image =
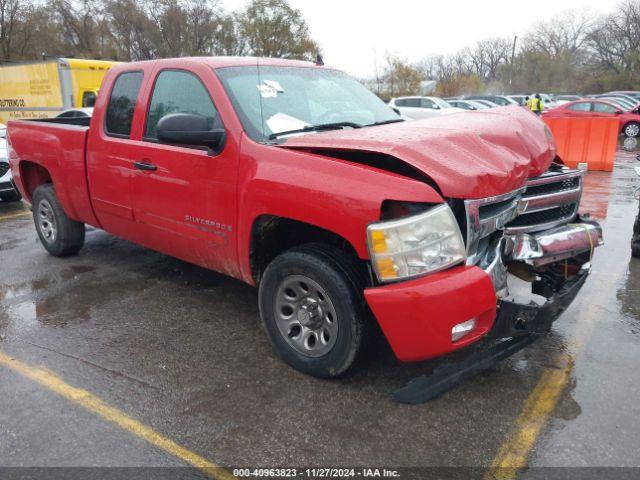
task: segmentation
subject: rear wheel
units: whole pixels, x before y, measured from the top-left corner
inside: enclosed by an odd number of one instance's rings
[[[640,123],[634,122],[629,122],[624,126],[623,131],[624,135],[628,137],[638,137],[640,134]]]
[[[260,284],[259,295],[261,317],[269,338],[283,360],[298,370],[314,376],[327,378],[341,375],[351,367],[361,348],[365,327],[366,311],[362,294],[362,285],[354,263],[350,257],[336,248],[319,244],[310,244],[284,252],[272,261],[266,269]]]
[[[33,196],[33,217],[38,235],[45,249],[54,256],[68,256],[76,253],[83,247],[85,236],[85,228],[83,223],[70,219],[61,207],[52,184],[44,184],[35,189]]]

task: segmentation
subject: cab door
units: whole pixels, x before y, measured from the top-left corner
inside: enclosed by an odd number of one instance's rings
[[[100,98],[96,114],[92,119],[87,148],[87,171],[90,195],[93,208],[100,225],[104,230],[127,239],[138,242],[142,240],[140,233],[135,227],[133,212],[132,179],[134,172],[133,160],[131,154],[136,145],[135,130],[139,115],[136,110],[144,80],[145,72],[141,69],[120,72],[112,85],[108,98]]]
[[[177,113],[189,113],[206,117],[211,129],[224,128],[224,123],[213,101],[213,96],[206,85],[215,81],[213,71],[202,64],[193,64],[190,69],[176,68],[158,68],[154,73],[153,85],[147,98],[146,117],[141,141],[135,148],[133,187],[133,211],[136,223],[144,232],[146,245],[157,250],[202,266],[237,276],[235,231],[236,227],[236,190],[238,151],[230,141],[217,153],[195,146],[166,144],[159,142],[156,129],[159,121],[166,115]]]

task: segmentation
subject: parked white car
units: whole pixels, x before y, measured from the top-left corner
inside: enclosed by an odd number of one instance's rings
[[[12,176],[8,161],[8,156],[6,136],[6,126],[0,123],[0,199],[4,202],[17,201],[21,199],[20,193],[16,190],[12,180]]]
[[[438,117],[442,115],[465,112],[464,109],[452,107],[451,105],[442,99],[437,97],[413,96],[409,97],[402,97],[394,98],[389,102],[389,106],[398,110],[402,116],[413,120]]]

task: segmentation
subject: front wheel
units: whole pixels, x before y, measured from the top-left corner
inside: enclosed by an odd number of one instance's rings
[[[261,317],[269,338],[283,360],[298,370],[311,375],[324,378],[339,376],[349,369],[360,351],[366,323],[361,281],[353,260],[337,248],[319,244],[310,244],[284,252],[271,262],[265,271],[259,289],[259,300]]]
[[[71,219],[67,216],[59,202],[52,184],[44,184],[35,189],[33,196],[33,216],[37,232],[43,246],[53,256],[68,256],[76,253],[83,247],[85,236],[85,228],[84,224]]]
[[[640,123],[634,122],[629,122],[624,126],[623,131],[624,135],[628,137],[638,137],[640,134]]]

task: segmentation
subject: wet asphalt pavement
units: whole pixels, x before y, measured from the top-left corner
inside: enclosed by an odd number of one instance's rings
[[[0,204],[0,286],[0,351],[29,365],[45,368],[69,384],[86,390],[182,446],[218,464],[228,466],[488,466],[513,428],[516,419],[544,371],[570,364],[570,380],[536,442],[528,464],[535,466],[640,466],[640,260],[631,259],[629,244],[637,203],[633,195],[640,182],[633,171],[637,152],[619,152],[614,173],[590,172],[586,177],[582,208],[603,222],[606,245],[597,250],[587,284],[547,337],[489,371],[475,377],[430,403],[414,406],[395,404],[390,393],[413,377],[430,371],[438,362],[399,364],[384,345],[378,346],[350,377],[333,381],[318,380],[296,372],[278,360],[260,327],[256,290],[237,281],[142,248],[95,229],[88,232],[85,248],[76,257],[60,259],[49,256],[40,245],[25,204]],[[0,466],[183,466],[184,462],[0,364]]]

